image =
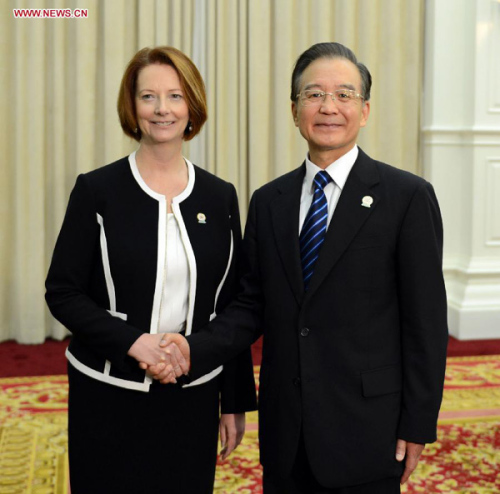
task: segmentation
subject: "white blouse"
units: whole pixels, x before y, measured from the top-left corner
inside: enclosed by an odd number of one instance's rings
[[[173,213],[167,213],[166,244],[165,275],[160,309],[159,322],[159,333],[174,332],[182,332],[185,328],[188,310],[189,280],[189,270],[188,261],[184,246],[181,239],[181,235],[178,223]]]

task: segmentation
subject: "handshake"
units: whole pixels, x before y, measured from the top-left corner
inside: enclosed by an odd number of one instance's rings
[[[186,339],[181,335],[176,333],[152,334],[146,333],[139,337],[129,349],[128,354],[137,360],[141,369],[146,370],[149,375],[163,384],[176,383],[178,378],[182,375],[187,375],[190,369],[190,348]]]

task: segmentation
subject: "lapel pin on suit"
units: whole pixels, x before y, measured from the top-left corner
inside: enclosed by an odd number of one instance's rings
[[[362,206],[367,208],[371,208],[371,206],[373,203],[373,198],[370,196],[364,196],[362,199],[361,207]]]
[[[198,223],[202,224],[206,224],[206,217],[204,213],[198,213],[197,215]]]

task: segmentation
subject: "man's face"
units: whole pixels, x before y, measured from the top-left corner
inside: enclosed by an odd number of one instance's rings
[[[303,105],[300,98],[291,104],[295,124],[299,129],[302,135],[308,142],[311,159],[320,154],[324,157],[328,156],[332,162],[348,152],[355,145],[360,128],[365,126],[369,115],[369,103],[360,99],[356,99],[346,102],[333,101],[331,97],[327,95],[324,102],[320,104],[307,106]],[[360,74],[354,63],[342,58],[320,58],[311,63],[302,74],[301,80],[300,91],[311,89],[332,93],[339,89],[351,89],[362,95]]]

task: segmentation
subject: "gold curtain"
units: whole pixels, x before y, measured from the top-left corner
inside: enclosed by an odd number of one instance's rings
[[[185,146],[185,154],[197,164],[236,184],[244,218],[252,190],[300,165],[307,149],[291,119],[289,90],[291,72],[297,56],[315,42],[335,40],[349,46],[368,67],[373,75],[372,106],[368,127],[362,131],[359,143],[370,156],[414,172],[418,171],[419,116],[423,35],[423,0],[66,0],[64,8],[89,10],[87,19],[15,19],[13,8],[62,8],[57,0],[29,1],[0,0],[1,11],[0,78],[1,83],[0,106],[4,127],[0,140],[3,157],[0,172],[0,341],[13,338],[22,343],[39,343],[49,336],[61,338],[68,333],[49,316],[44,301],[44,278],[69,195],[77,175],[118,159],[135,149],[135,143],[122,134],[116,112],[116,100],[120,80],[128,59],[141,47],[165,44],[176,46],[192,57],[204,77],[208,91],[209,120],[201,135]]]

